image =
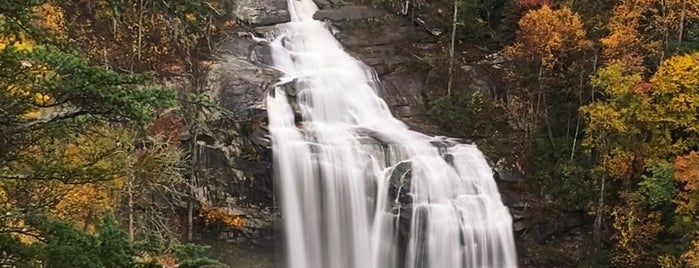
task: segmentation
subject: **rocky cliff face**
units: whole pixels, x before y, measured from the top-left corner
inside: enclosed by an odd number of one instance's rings
[[[197,197],[204,206],[219,209],[241,220],[236,226],[225,225],[214,231],[223,239],[235,241],[250,241],[260,244],[270,244],[275,241],[281,219],[275,209],[270,143],[267,139],[265,97],[281,75],[269,66],[271,59],[265,43],[254,41],[254,36],[261,37],[275,32],[275,24],[290,21],[285,0],[244,0],[227,2],[228,12],[237,18],[241,26],[233,36],[222,45],[208,74],[208,89],[231,114],[209,122],[209,130],[198,135],[198,168]],[[435,97],[442,95],[446,87],[445,53],[442,30],[426,17],[412,16],[399,10],[363,5],[358,1],[328,0],[315,0],[320,9],[313,17],[326,21],[334,28],[336,37],[350,53],[372,67],[381,83],[381,94],[395,115],[417,130],[436,133],[424,120],[428,102]],[[464,58],[472,58],[471,64],[459,64],[455,76],[455,90],[494,92],[498,87],[496,69],[486,58],[488,53],[474,49],[458,56]]]
[[[196,196],[203,210],[217,210],[228,215],[230,219],[235,219],[234,223],[223,221],[209,227],[219,238],[236,242],[244,242],[270,246],[274,244],[279,228],[275,206],[270,143],[266,136],[266,96],[280,76],[279,72],[265,65],[270,61],[265,45],[253,40],[253,35],[264,34],[264,28],[255,31],[253,27],[288,21],[289,17],[286,7],[286,1],[266,1],[257,7],[248,2],[245,6],[232,7],[250,27],[248,31],[238,31],[218,49],[215,62],[211,65],[207,79],[208,92],[216,98],[223,108],[229,112],[208,123],[207,130],[197,135],[197,169]]]

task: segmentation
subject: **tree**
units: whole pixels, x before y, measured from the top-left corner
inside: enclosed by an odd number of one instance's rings
[[[517,78],[512,83],[516,84],[519,97],[529,103],[534,108],[531,109],[534,126],[538,118],[543,118],[551,147],[555,149],[555,144],[548,99],[557,94],[566,95],[553,91],[555,77],[565,73],[582,73],[584,61],[577,61],[576,55],[584,54],[590,48],[590,43],[585,39],[586,32],[579,16],[567,7],[559,9],[552,9],[546,5],[538,9],[528,11],[520,20],[516,39],[514,44],[504,49],[506,56],[511,60],[512,76]]]
[[[699,253],[699,211],[695,208],[699,207],[699,154],[693,150],[689,154],[677,157],[674,164],[675,171],[674,176],[677,181],[680,185],[680,191],[674,201],[677,205],[671,230],[677,233],[686,246],[681,258],[689,268],[699,264],[699,259],[697,253]]]
[[[602,98],[581,108],[581,112],[587,121],[583,145],[598,155],[598,166],[603,170],[602,179],[607,175],[617,180],[622,194],[620,200],[613,210],[614,226],[618,241],[615,262],[627,266],[647,265],[651,260],[652,242],[666,227],[660,224],[661,212],[670,209],[674,196],[686,196],[685,192],[678,188],[671,178],[671,169],[667,161],[697,146],[697,132],[699,125],[696,120],[696,112],[699,106],[699,53],[674,56],[664,61],[647,83],[635,68],[614,64],[600,69],[592,79],[591,83],[603,93]],[[692,178],[679,170],[693,170],[677,163],[688,163],[684,157],[675,161],[674,178]],[[696,222],[692,216],[676,216],[682,213],[682,202],[676,200],[675,219],[688,219],[685,223]],[[604,204],[599,201],[595,231],[601,226],[597,222],[601,220],[601,208]],[[643,219],[653,219],[642,224],[634,223]],[[688,245],[692,235],[684,241],[684,245]],[[685,226],[682,230],[685,234],[689,227]],[[600,201],[605,193],[601,189]]]
[[[603,46],[603,55],[610,63],[614,63],[640,71],[645,71],[649,66],[651,71],[668,56],[665,56],[677,47],[669,46],[676,39],[679,47],[681,45],[685,30],[685,25],[689,22],[699,20],[699,4],[695,1],[673,0],[625,0],[619,2],[613,10],[608,27],[610,32],[601,42]]]

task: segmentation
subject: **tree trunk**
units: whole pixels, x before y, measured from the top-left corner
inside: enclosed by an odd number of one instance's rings
[[[451,44],[449,56],[449,67],[448,76],[447,96],[451,96],[452,92],[453,76],[454,56],[455,48],[455,39],[457,23],[458,7],[458,0],[454,0],[453,5],[453,17],[451,37]]]
[[[576,118],[576,125],[574,138],[571,151],[570,161],[572,162],[574,159],[576,145],[579,133],[580,123],[580,115],[578,111]],[[580,81],[579,88],[579,93],[578,98],[579,96],[578,110],[582,105],[582,100],[583,80],[583,71],[580,72],[579,83]]]
[[[143,0],[140,0],[139,5],[139,12],[138,31],[138,35],[137,54],[137,58],[140,65],[142,58],[142,46],[143,32],[142,28],[144,3]]]
[[[679,47],[680,49],[683,38],[684,27],[686,12],[686,0],[684,0],[682,3],[682,8],[680,18],[679,30],[678,37],[678,49]]]
[[[600,187],[597,206],[596,210],[596,214],[595,221],[593,227],[593,252],[592,259],[594,266],[598,264],[600,257],[601,238],[602,216],[604,204],[604,200],[606,179],[606,165],[603,164],[603,171],[600,183]]]
[[[128,234],[130,241],[134,241],[135,236],[134,233],[134,203],[133,190],[134,174],[130,174],[127,184],[128,202]],[[132,168],[131,172],[135,172],[132,166]]]
[[[193,238],[193,216],[194,188],[196,184],[197,177],[196,172],[196,167],[198,159],[198,151],[197,144],[198,134],[198,130],[195,129],[191,146],[191,172],[190,181],[188,187],[187,217],[187,240],[191,242]]]

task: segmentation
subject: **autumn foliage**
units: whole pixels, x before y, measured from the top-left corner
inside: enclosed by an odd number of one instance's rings
[[[167,212],[186,195],[182,167],[184,157],[179,141],[183,123],[176,107],[175,90],[166,87],[153,73],[192,76],[191,57],[206,37],[211,37],[216,29],[213,19],[221,15],[215,5],[201,1],[76,1],[8,0],[0,4],[0,105],[0,257],[0,267],[142,267],[155,254],[169,253],[178,242],[177,227]]]

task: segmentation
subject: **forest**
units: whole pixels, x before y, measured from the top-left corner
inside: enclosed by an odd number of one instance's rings
[[[676,0],[562,1],[533,0],[505,1],[474,1],[462,0],[457,2],[463,27],[462,39],[503,52],[506,97],[485,96],[479,93],[460,93],[436,98],[431,104],[431,117],[445,131],[474,139],[487,154],[494,158],[512,153],[528,182],[518,190],[527,191],[546,201],[545,209],[554,215],[562,211],[583,211],[592,221],[591,235],[584,239],[585,259],[579,265],[594,267],[699,267],[699,38],[699,1]]]
[[[187,157],[183,154],[180,133],[197,127],[200,112],[214,106],[195,89],[197,83],[192,74],[199,70],[198,59],[208,51],[207,41],[215,35],[216,27],[224,27],[219,6],[212,1],[77,1],[7,0],[0,3],[0,125],[0,267],[158,267],[169,264],[190,267],[219,263],[205,255],[205,247],[185,242],[191,240],[191,222],[175,221],[174,213],[187,214],[176,209],[191,206],[189,189],[185,180]],[[180,86],[165,85],[164,80],[179,81]]]
[[[192,198],[192,154],[180,137],[200,131],[211,114],[226,113],[205,93],[202,78],[216,44],[241,26],[225,10],[230,1],[144,0],[3,0],[0,4],[0,224],[0,267],[158,267],[177,264],[183,268],[218,264],[201,245],[189,243],[196,232],[193,221],[219,220],[235,226],[240,220],[195,204]],[[433,64],[450,65],[450,41],[456,39],[457,55],[462,44],[473,44],[502,54],[504,90],[495,95],[447,89],[439,96],[430,96],[428,119],[447,135],[473,139],[486,154],[493,159],[506,156],[514,158],[527,183],[515,185],[516,190],[546,201],[544,212],[583,211],[591,220],[591,232],[584,242],[585,258],[577,266],[598,267],[699,267],[699,0],[612,0],[590,1],[560,0],[435,0],[446,11],[441,19],[455,34],[440,37],[445,49]],[[375,0],[371,5],[389,5],[390,0]]]

